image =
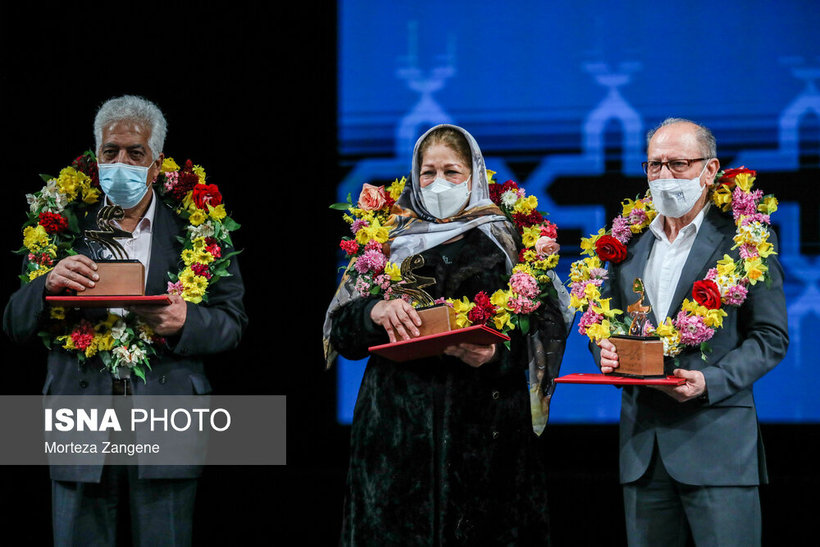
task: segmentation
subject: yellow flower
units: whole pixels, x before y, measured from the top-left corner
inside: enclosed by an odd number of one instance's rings
[[[596,235],[591,235],[587,238],[582,238],[581,243],[582,254],[585,254],[591,256],[597,256],[595,245],[598,239],[606,234],[605,229],[601,228]]]
[[[587,305],[589,301],[585,298],[581,298],[571,293],[570,297],[570,301],[569,306],[577,310],[584,309]]]
[[[509,311],[509,303],[511,296],[511,292],[507,290],[499,289],[493,293],[490,297],[490,302],[494,305],[501,309]]]
[[[712,202],[724,211],[728,211],[731,206],[732,200],[732,191],[727,185],[719,184],[712,194]]]
[[[740,187],[744,192],[749,192],[756,178],[749,173],[740,173],[735,176],[735,182],[736,186]]]
[[[456,324],[460,329],[471,325],[471,321],[468,319],[467,315],[475,305],[466,298],[468,297],[464,297],[460,300],[456,299],[447,300],[452,303],[456,316]]]
[[[33,253],[35,253],[49,246],[49,240],[48,235],[44,227],[39,224],[34,227],[28,225],[23,231],[23,244],[27,249]]]
[[[515,326],[511,321],[511,314],[505,310],[501,310],[493,317],[493,321],[496,329],[500,331],[504,330],[505,326],[511,329]]]
[[[487,169],[486,169],[488,184],[494,184],[496,183],[494,179],[493,178],[496,173],[497,172]]]
[[[113,349],[115,344],[115,341],[109,330],[96,336],[95,337],[94,342],[99,352],[100,351],[109,351]]]
[[[764,214],[771,214],[778,210],[778,200],[772,195],[768,195],[763,198],[762,203],[759,203],[758,208],[759,211]]]
[[[763,265],[761,258],[758,257],[750,259],[744,260],[744,269],[749,280],[752,285],[756,284],[758,281],[762,281],[768,268],[764,263]]]
[[[227,215],[224,205],[222,204],[215,207],[208,206],[209,211],[209,215],[212,219],[216,220],[220,220],[224,219]]]
[[[181,257],[185,265],[188,266],[196,262],[195,258],[197,253],[191,249],[184,249],[181,254]]]
[[[214,257],[210,252],[202,250],[197,252],[194,254],[195,262],[207,265],[214,261]]]
[[[90,179],[83,173],[71,167],[66,167],[61,170],[60,174],[56,180],[56,187],[61,193],[65,194],[69,201],[73,201],[82,189],[90,186]]]
[[[611,298],[597,300],[600,306],[596,306],[595,304],[591,304],[590,307],[594,312],[608,318],[614,318],[615,315],[623,313],[621,309],[610,309],[610,304]],[[587,290],[588,288],[593,285],[588,285]],[[597,287],[596,290],[597,293]]]
[[[522,241],[525,247],[530,248],[534,247],[536,243],[541,236],[541,230],[540,226],[531,226],[529,227],[525,227],[522,232]]]
[[[598,287],[592,283],[588,283],[584,288],[584,294],[586,299],[591,301],[599,299],[601,295]]]
[[[406,177],[402,177],[399,181],[399,179],[394,180],[388,188],[387,190],[389,194],[393,200],[397,200],[403,191],[406,183]]]
[[[389,276],[391,281],[397,282],[401,280],[401,269],[399,264],[388,262],[385,266],[385,273]]]
[[[774,251],[774,247],[769,241],[765,241],[757,245],[757,249],[758,253],[761,257],[766,258],[773,254],[778,254]]]
[[[199,165],[194,165],[192,169],[192,170],[199,178],[199,183],[201,184],[205,184],[206,175],[205,171],[203,167]]]
[[[49,318],[57,320],[61,320],[65,319],[65,308],[60,306],[51,306],[49,313]]]
[[[598,342],[603,339],[607,339],[610,337],[610,333],[611,327],[608,319],[604,319],[601,324],[593,324],[588,326],[586,330],[587,335],[592,341]]]
[[[86,188],[82,188],[82,192],[81,197],[83,202],[87,204],[91,204],[95,203],[100,200],[101,193],[99,189],[91,187]]]
[[[735,271],[735,261],[728,254],[724,254],[724,257],[720,260],[717,263],[716,269],[719,276],[732,276]]]
[[[170,172],[178,171],[181,167],[170,157],[166,157],[163,161],[161,168],[161,172],[165,173]]]
[[[195,209],[189,216],[189,221],[193,226],[198,226],[204,223],[208,218],[207,214],[203,210],[199,209]]]
[[[528,214],[538,206],[537,199],[533,194],[524,198],[517,200],[513,208],[514,212],[524,214]]]
[[[29,272],[29,281],[33,280],[47,273],[53,269],[49,267],[38,267],[38,268]]]
[[[383,243],[387,241],[389,233],[389,228],[382,226],[378,219],[374,218],[370,225],[362,228],[357,232],[355,238],[358,243],[364,245],[371,239],[381,243]]]

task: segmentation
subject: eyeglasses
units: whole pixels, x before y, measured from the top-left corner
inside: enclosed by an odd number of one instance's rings
[[[708,160],[712,158],[697,158],[695,159],[677,159],[666,161],[656,161],[654,160],[642,162],[642,166],[645,173],[649,175],[653,175],[659,173],[665,164],[673,174],[682,174],[686,172],[694,161],[695,162]]]

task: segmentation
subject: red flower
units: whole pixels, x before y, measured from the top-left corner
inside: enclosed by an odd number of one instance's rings
[[[721,297],[719,288],[715,282],[710,280],[701,280],[695,282],[692,291],[692,297],[698,304],[710,309],[718,309],[721,305]]]
[[[357,253],[359,249],[359,244],[354,240],[351,239],[347,240],[342,240],[339,245],[346,253],[347,255],[351,256]]]
[[[627,252],[626,247],[617,239],[610,235],[604,235],[597,240],[595,244],[598,257],[605,262],[609,261],[615,264],[622,262],[626,258]]]
[[[211,254],[214,258],[221,258],[221,247],[215,243],[206,246],[205,250]]]
[[[93,154],[91,152],[87,152],[82,155],[77,157],[72,163],[72,167],[88,176],[91,180],[91,185],[94,187],[99,187],[99,175],[97,163],[93,158]]]
[[[752,177],[756,176],[756,171],[740,166],[742,167],[736,168],[726,169],[723,174],[719,182],[733,182],[735,177],[739,174],[744,173],[750,174]]]
[[[192,198],[197,208],[204,210],[207,210],[207,206],[216,207],[222,203],[222,196],[218,189],[217,185],[211,184],[196,184],[192,190]]]
[[[193,165],[191,160],[187,160],[184,168],[179,171],[178,182],[170,192],[171,195],[175,200],[180,201],[186,196],[188,192],[193,190],[199,183],[199,176],[193,172]]]
[[[475,306],[468,313],[468,319],[474,324],[484,324],[491,320],[495,314],[497,307],[491,303],[490,299],[486,293],[482,291],[477,294],[474,299]]]
[[[554,223],[544,220],[541,231],[541,235],[549,237],[553,239],[557,239],[557,227]]]
[[[191,270],[197,275],[202,276],[209,280],[212,278],[212,274],[208,270],[208,266],[204,264],[199,263],[195,263],[191,265]]]
[[[83,351],[88,348],[93,341],[94,335],[94,329],[90,322],[83,320],[70,335],[75,348]]]
[[[496,205],[500,205],[501,201],[501,195],[505,192],[509,190],[517,190],[518,186],[513,180],[509,180],[502,184],[494,183],[496,184],[489,184],[490,198]]]
[[[515,213],[513,215],[513,221],[519,229],[536,225],[544,222],[542,214],[536,210],[532,210],[529,214]]]
[[[47,233],[53,234],[62,232],[68,228],[68,220],[60,214],[48,212],[41,212],[39,216],[39,224],[43,226]]]

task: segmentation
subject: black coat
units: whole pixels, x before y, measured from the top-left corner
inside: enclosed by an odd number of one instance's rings
[[[399,363],[374,355],[367,364],[354,412],[342,541],[344,545],[544,545],[548,538],[546,482],[543,444],[533,431],[526,375],[527,366],[523,340],[514,330],[510,350],[501,347],[500,359],[476,369],[449,355]],[[441,258],[446,245],[423,252],[426,266],[417,273],[435,277],[437,284],[427,289],[435,297],[473,298],[480,289],[489,294],[504,286],[505,256],[479,229],[467,233],[460,252],[444,251],[448,258]],[[346,358],[365,358],[368,346],[387,342],[386,332],[369,319],[369,312],[378,300],[359,298],[336,312],[330,341]],[[550,338],[566,338],[558,304],[548,302],[533,325]]]

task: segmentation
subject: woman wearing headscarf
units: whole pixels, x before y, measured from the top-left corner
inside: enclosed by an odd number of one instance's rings
[[[462,344],[446,348],[444,355],[399,363],[374,355],[369,358],[354,411],[342,537],[343,545],[544,545],[548,538],[545,450],[534,430],[528,376],[535,362],[547,372],[546,385],[557,372],[568,328],[557,298],[545,301],[531,321],[529,336],[514,330],[509,350],[503,345]],[[424,288],[434,298],[473,298],[480,291],[490,294],[506,285],[505,276],[516,262],[521,243],[516,229],[490,199],[487,173],[479,147],[467,130],[444,124],[431,129],[418,140],[413,155],[411,179],[392,211],[389,244],[390,262],[397,263],[412,255],[421,255],[425,265],[413,273],[436,279],[434,285]],[[343,283],[328,311],[325,328],[330,349],[352,359],[365,358],[369,346],[418,336],[419,314],[405,300],[360,297]],[[567,294],[556,279],[558,294]]]

